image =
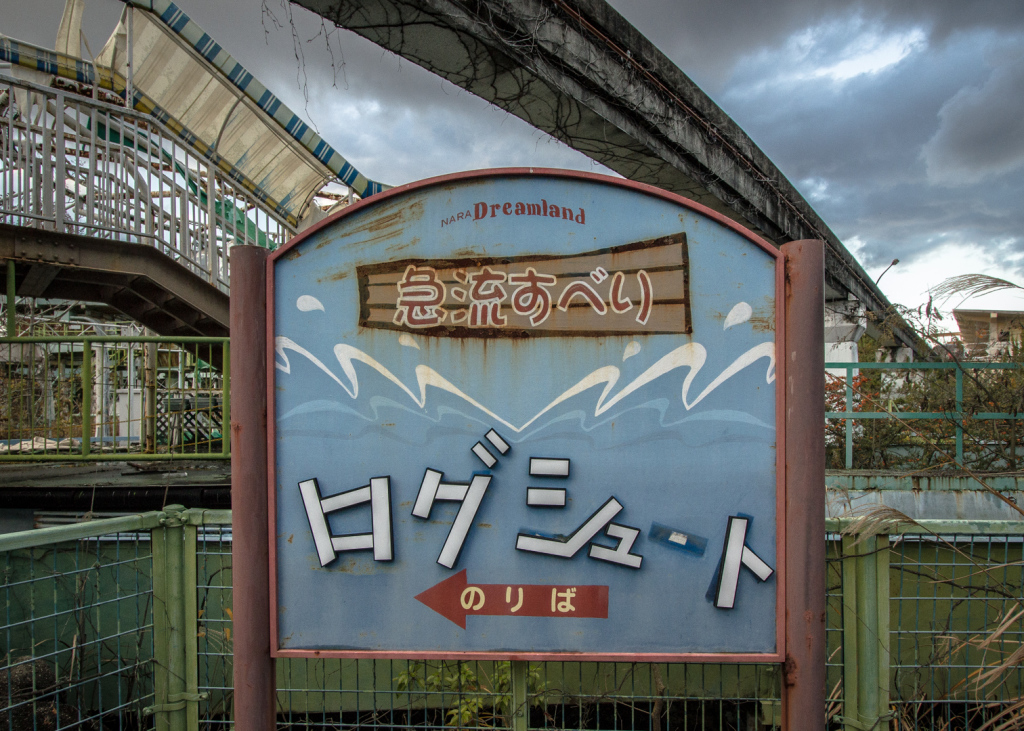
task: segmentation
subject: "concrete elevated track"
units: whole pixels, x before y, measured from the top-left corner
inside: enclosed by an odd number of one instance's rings
[[[516,116],[629,179],[658,186],[697,201],[736,220],[779,246],[788,241],[811,238],[825,240],[828,298],[845,300],[850,293],[879,321],[892,309],[880,290],[816,212],[742,129],[675,65],[604,0],[294,0],[302,6],[427,69]],[[904,345],[916,346],[917,340],[897,322],[896,336]]]

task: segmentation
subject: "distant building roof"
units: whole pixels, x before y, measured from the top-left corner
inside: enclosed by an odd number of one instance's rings
[[[956,320],[962,341],[973,356],[986,354],[993,357],[1005,355],[1011,339],[1020,341],[1024,332],[1024,311],[985,309],[953,309],[953,315]]]

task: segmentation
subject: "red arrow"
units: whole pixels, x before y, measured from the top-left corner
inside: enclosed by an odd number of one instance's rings
[[[596,585],[579,586],[561,585],[468,584],[465,569],[455,575],[433,586],[414,598],[464,629],[467,615],[555,617],[607,618],[609,587]]]

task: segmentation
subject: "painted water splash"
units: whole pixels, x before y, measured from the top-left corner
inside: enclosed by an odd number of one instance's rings
[[[753,314],[752,307],[746,302],[739,302],[731,309],[726,318],[723,326],[723,330],[727,330],[736,325],[749,321]]]
[[[316,298],[310,295],[303,295],[298,297],[296,303],[297,309],[305,312],[317,310],[325,311],[322,302]]]
[[[689,368],[681,389],[681,401],[686,409],[690,410],[731,377],[761,359],[767,359],[766,384],[775,381],[775,345],[769,341],[755,346],[739,356],[691,401],[690,390],[694,380],[706,362],[707,350],[698,343],[688,343],[672,350],[612,396],[621,374],[619,367],[609,365],[596,369],[561,394],[523,424],[512,423],[464,392],[432,368],[422,364],[415,367],[416,381],[415,389],[408,386],[382,364],[365,352],[345,343],[335,344],[333,351],[344,377],[340,378],[325,364],[310,352],[287,337],[279,336],[275,340],[275,351],[280,360],[275,363],[276,369],[288,374],[292,369],[287,350],[304,357],[329,376],[354,400],[359,397],[359,383],[355,363],[363,363],[396,385],[420,410],[426,407],[428,386],[450,393],[470,404],[500,424],[518,434],[522,432],[559,405],[595,387],[603,386],[594,411],[594,417],[599,417],[627,397],[659,378],[682,367]]]

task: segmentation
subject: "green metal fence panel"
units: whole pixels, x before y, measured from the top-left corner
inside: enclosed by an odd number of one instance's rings
[[[221,730],[226,731],[232,727],[232,646],[231,548],[230,511],[204,511],[197,530],[196,563],[197,667],[198,691],[206,697],[199,705],[199,725],[204,731]]]
[[[227,338],[200,337],[90,336],[27,336],[0,339],[0,385],[7,397],[0,400],[0,462],[201,459],[229,459],[230,439],[226,425],[230,423],[229,343]]]
[[[826,369],[829,374],[826,386],[826,427],[829,467],[837,469],[965,469],[988,471],[1017,470],[1018,422],[1024,417],[1020,394],[1024,385],[1024,363],[980,363],[958,362],[918,363],[851,363],[827,362]]]
[[[153,523],[153,515],[33,531],[0,538],[0,566],[3,570],[3,625],[0,631],[0,731],[83,729],[150,729],[151,721],[142,711],[153,700],[153,601],[151,548],[148,529]]]
[[[933,729],[1024,728],[1024,712],[1021,693],[1024,688],[1024,672],[1020,665],[1024,634],[1021,618],[1024,607],[1024,571],[1021,535],[942,534],[938,532],[894,537],[890,550],[891,629],[891,686],[893,711],[900,729]]]

